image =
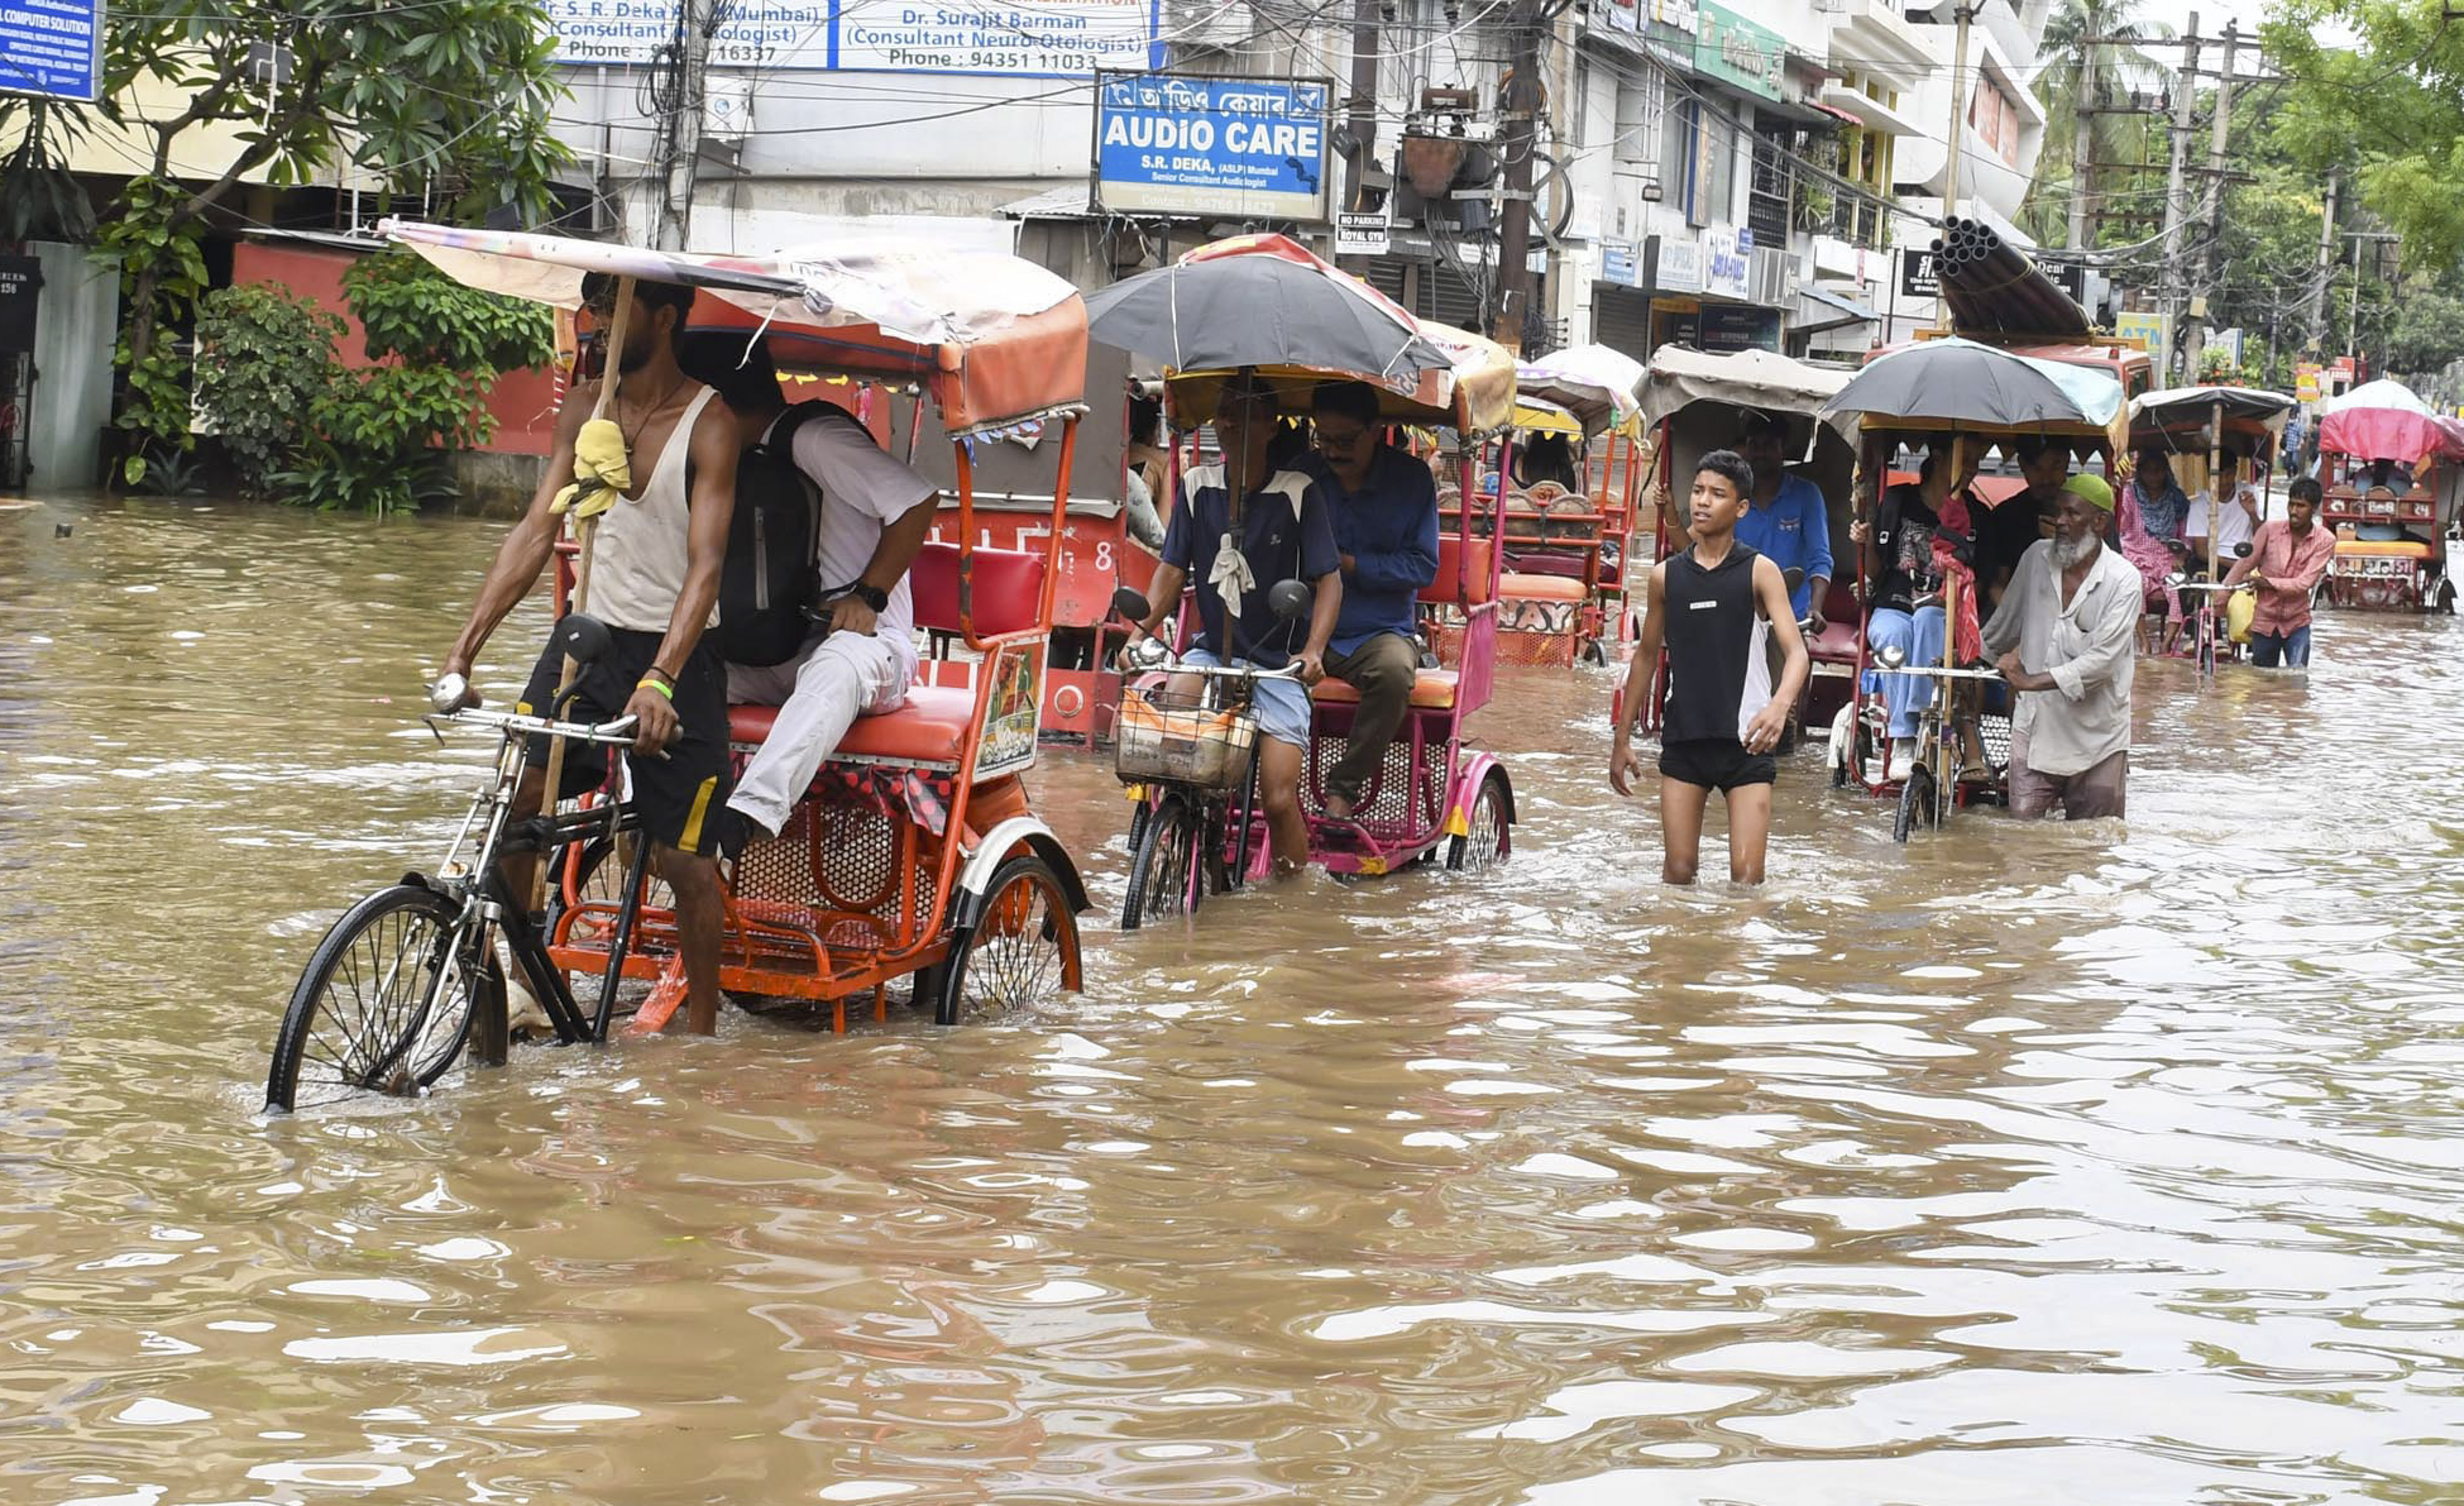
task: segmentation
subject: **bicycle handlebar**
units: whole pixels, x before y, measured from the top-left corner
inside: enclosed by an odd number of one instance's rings
[[[637,719],[629,714],[602,724],[566,722],[531,715],[474,708],[466,708],[443,715],[451,722],[495,729],[514,734],[560,737],[572,741],[606,745],[629,745],[635,742]]]

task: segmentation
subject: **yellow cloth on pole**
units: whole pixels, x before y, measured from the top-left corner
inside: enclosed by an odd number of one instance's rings
[[[551,513],[570,512],[577,522],[606,511],[632,483],[629,461],[623,431],[613,419],[594,418],[584,423],[575,438],[574,481],[561,490],[551,503]]]

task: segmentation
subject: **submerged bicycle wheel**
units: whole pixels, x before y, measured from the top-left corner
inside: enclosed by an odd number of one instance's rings
[[[435,1082],[451,1066],[469,1033],[478,986],[501,996],[505,984],[496,959],[449,956],[458,940],[458,905],[418,885],[396,885],[370,896],[343,915],[314,951],[291,999],[274,1049],[265,1099],[268,1110],[290,1111],[372,1093],[406,1095]]]
[[[1909,769],[1903,784],[1894,828],[1895,840],[1905,843],[1918,823],[1931,827],[1938,822],[1934,773],[1929,765],[1919,764]]]
[[[1136,930],[1146,922],[1176,919],[1193,913],[1201,898],[1204,886],[1198,844],[1199,822],[1194,810],[1180,795],[1166,795],[1144,820],[1132,850],[1131,876],[1121,921],[1123,931]]]
[[[1484,872],[1506,861],[1510,853],[1510,803],[1504,776],[1494,770],[1485,777],[1467,817],[1467,834],[1450,838],[1446,866],[1453,871]]]
[[[946,1026],[990,1014],[1033,1008],[1081,986],[1080,946],[1076,917],[1058,875],[1043,857],[1022,853],[1005,859],[994,873],[979,921],[956,941],[947,961],[937,1022]]]

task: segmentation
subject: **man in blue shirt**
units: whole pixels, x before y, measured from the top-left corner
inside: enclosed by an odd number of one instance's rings
[[[1320,384],[1313,398],[1320,483],[1333,499],[1333,525],[1342,571],[1341,609],[1325,661],[1328,672],[1351,685],[1358,698],[1345,752],[1325,777],[1327,814],[1342,820],[1353,815],[1402,721],[1419,669],[1417,596],[1436,579],[1439,554],[1439,516],[1434,479],[1425,465],[1380,441],[1377,394],[1364,382]]]
[[[1277,875],[1295,873],[1308,862],[1309,842],[1297,790],[1312,724],[1308,687],[1321,680],[1343,593],[1331,512],[1320,485],[1300,471],[1268,472],[1267,453],[1277,427],[1276,396],[1245,371],[1223,384],[1214,423],[1223,460],[1186,472],[1150,587],[1145,630],[1152,632],[1179,603],[1184,584],[1193,579],[1200,630],[1182,657],[1187,664],[1279,670],[1294,664],[1299,677],[1256,680],[1254,708],[1264,739],[1258,752],[1258,777]],[[1312,610],[1305,622],[1277,619],[1268,599],[1272,586],[1287,578],[1307,581],[1315,588]]]
[[[1828,510],[1820,490],[1810,479],[1786,474],[1786,424],[1776,415],[1749,410],[1741,428],[1737,447],[1754,473],[1754,486],[1748,510],[1735,528],[1735,540],[1771,558],[1784,571],[1794,567],[1805,574],[1792,594],[1792,607],[1815,635],[1827,626],[1823,607],[1834,568]]]

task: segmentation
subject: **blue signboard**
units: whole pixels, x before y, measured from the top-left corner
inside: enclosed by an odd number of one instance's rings
[[[1328,120],[1333,91],[1328,82],[1205,78],[1146,73],[1100,76],[1096,110],[1096,200],[1111,210],[1315,221],[1324,219]]]
[[[99,91],[102,0],[7,0],[0,4],[0,91],[86,101],[97,100]]]
[[[1603,244],[1603,269],[1601,280],[1630,287],[1640,285],[1636,245],[1629,241],[1608,241]]]

